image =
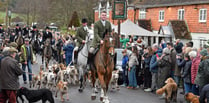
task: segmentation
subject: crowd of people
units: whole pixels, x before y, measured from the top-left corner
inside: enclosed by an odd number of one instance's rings
[[[206,48],[197,48],[193,47],[193,42],[189,42],[185,44],[182,43],[180,39],[177,39],[175,43],[162,41],[160,44],[154,44],[149,46],[145,43],[141,37],[135,38],[134,36],[122,38],[120,35],[120,41],[124,50],[122,51],[123,57],[122,61],[123,77],[123,86],[125,86],[129,89],[134,89],[142,86],[145,92],[154,92],[165,85],[165,80],[170,77],[174,79],[178,86],[183,86],[183,94],[186,94],[190,92],[194,93],[196,95],[200,95],[204,99],[202,92],[208,89],[209,87],[203,87],[209,83],[208,79],[209,75],[209,50]],[[68,35],[63,36],[52,31],[47,27],[42,31],[38,30],[35,25],[31,27],[24,26],[22,30],[18,23],[14,29],[7,28],[6,33],[3,29],[1,24],[0,27],[0,33],[1,38],[0,42],[1,46],[0,65],[1,65],[0,72],[1,87],[0,102],[3,95],[6,101],[8,97],[12,101],[10,102],[15,101],[14,97],[16,91],[19,87],[18,78],[19,75],[23,74],[23,80],[26,85],[27,83],[27,73],[29,78],[29,85],[32,81],[32,69],[31,65],[35,62],[35,58],[34,54],[42,54],[44,47],[44,42],[49,38],[52,46],[52,55],[58,63],[62,63],[67,65],[72,64],[72,59],[76,59],[78,50],[85,42],[85,38],[88,32],[87,23],[87,19],[82,19],[82,26],[77,29],[77,33],[75,37]],[[103,44],[104,31],[102,27],[107,27],[107,32],[111,32],[111,26],[110,22],[106,21],[106,12],[101,12],[101,22],[95,23],[96,34],[89,52],[93,53],[97,47],[98,42],[99,43]],[[23,42],[20,46],[18,41],[23,37]],[[129,56],[127,51],[129,48],[132,52]],[[18,63],[22,63],[22,69],[16,67],[19,67]],[[75,58],[72,58],[73,52],[75,53]],[[28,68],[28,72],[25,71],[26,67]],[[78,41],[75,43],[75,39]]]
[[[72,54],[74,47],[73,37],[69,35],[62,36],[62,34],[59,34],[53,31],[51,31],[49,27],[46,27],[44,31],[37,29],[35,25],[30,28],[31,27],[25,26],[24,25],[23,29],[17,24],[15,28],[13,29],[9,28],[6,30],[3,29],[2,25],[0,25],[0,42],[1,46],[0,51],[1,51],[0,56],[1,65],[0,74],[1,85],[0,99],[1,103],[5,103],[8,98],[10,103],[16,103],[16,92],[18,88],[19,90],[19,83],[18,76],[23,75],[23,80],[25,85],[29,82],[30,87],[32,84],[32,64],[36,64],[36,54],[38,54],[43,55],[44,43],[48,38],[51,42],[52,47],[51,48],[53,52],[52,55],[54,59],[56,62],[61,63],[68,65],[72,60]],[[28,79],[27,77],[28,74]]]
[[[121,42],[124,49],[123,54],[122,67],[124,72],[123,76],[124,82],[123,86],[127,86],[127,88],[137,88],[136,84],[143,87],[145,92],[154,92],[158,89],[163,87],[167,78],[171,77],[174,79],[178,86],[182,86],[183,90],[180,94],[186,94],[190,92],[196,95],[202,95],[206,99],[205,92],[201,92],[203,87],[209,83],[208,78],[209,74],[209,68],[208,70],[209,62],[209,51],[207,47],[197,48],[193,47],[193,42],[191,41],[187,43],[183,44],[180,39],[177,39],[175,43],[169,42],[165,42],[163,39],[160,44],[154,44],[151,46],[144,46],[146,45],[140,37],[134,41],[132,37],[126,37],[124,38],[120,38],[120,42]],[[127,49],[131,49],[133,53],[131,55],[127,55]],[[134,50],[137,49],[137,52]]]

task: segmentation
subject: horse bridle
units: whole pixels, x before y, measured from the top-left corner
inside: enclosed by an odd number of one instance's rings
[[[82,45],[86,44],[87,46],[88,44],[90,41],[89,42],[90,35],[85,36],[87,37],[87,42],[86,42]],[[87,58],[88,58],[88,56],[84,55],[82,51],[81,54],[82,55]],[[89,51],[88,47],[87,50],[88,51]]]
[[[103,53],[109,55],[111,60],[105,65],[104,61],[103,63],[102,61],[104,68],[105,66],[105,70],[106,69],[108,65],[112,62],[114,58],[113,58],[115,54],[114,52],[114,55],[111,55],[108,51],[107,53]],[[113,47],[114,48],[115,47],[114,44],[112,44],[109,46],[104,48],[107,49],[109,52],[109,49]],[[102,59],[100,55],[100,61]],[[101,52],[100,51],[100,53],[101,53]]]

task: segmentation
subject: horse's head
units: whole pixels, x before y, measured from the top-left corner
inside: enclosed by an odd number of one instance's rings
[[[115,52],[114,48],[115,46],[115,38],[114,37],[110,35],[106,35],[104,39],[104,44],[105,48],[110,56],[114,56]]]
[[[94,37],[94,33],[93,35],[94,31],[92,30],[88,30],[88,41],[92,41]]]
[[[48,38],[45,42],[45,46],[48,47],[46,46],[50,46],[51,42],[50,38],[49,40]]]

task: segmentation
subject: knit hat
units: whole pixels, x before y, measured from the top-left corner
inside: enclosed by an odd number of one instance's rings
[[[207,49],[203,49],[202,51],[201,49],[200,55],[205,56],[209,55],[208,54],[208,53]]]
[[[17,43],[13,42],[12,42],[8,45],[11,47],[17,48],[18,47]]]

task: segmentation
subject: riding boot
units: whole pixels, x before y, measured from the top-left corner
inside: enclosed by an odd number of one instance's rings
[[[74,64],[77,64],[78,52],[76,51],[74,51]]]
[[[93,62],[89,62],[93,60],[93,54],[92,53],[88,53],[87,66],[87,70],[90,70],[90,63],[91,63]]]

